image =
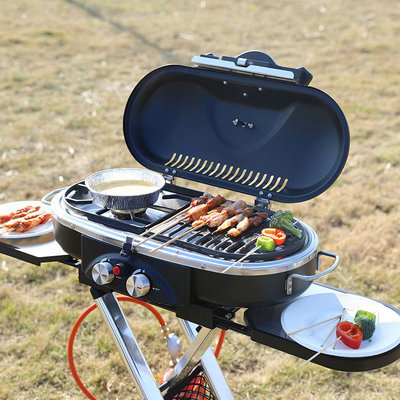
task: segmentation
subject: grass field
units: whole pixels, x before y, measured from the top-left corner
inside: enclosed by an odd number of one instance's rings
[[[170,63],[189,65],[192,56],[210,52],[220,55],[236,55],[253,48],[268,52],[278,64],[293,67],[305,66],[315,75],[311,84],[332,96],[344,111],[350,127],[351,145],[348,161],[341,176],[329,190],[311,201],[286,206],[318,232],[321,249],[340,254],[341,264],[336,271],[321,281],[400,307],[400,223],[400,140],[400,2],[387,0],[287,1],[217,1],[53,0],[1,0],[0,20],[0,203],[38,199],[53,189],[70,185],[101,169],[137,166],[125,145],[122,129],[122,117],[127,98],[137,82],[152,69]],[[78,284],[75,269],[58,263],[34,266],[0,255],[0,400],[37,400],[84,399],[69,373],[66,351],[69,332],[76,318],[91,302],[88,289]],[[341,373],[311,364],[299,369],[301,360],[257,344],[235,333],[228,334],[219,360],[236,399],[321,399],[334,400],[398,399],[400,391],[400,363],[396,362],[382,369],[363,373]],[[76,359],[83,380],[101,400],[139,398],[98,314],[92,313],[76,338]],[[148,312],[130,304],[123,305],[155,374],[161,375],[168,366],[168,356],[157,323]],[[182,337],[173,315],[162,312],[170,325]],[[206,188],[217,195],[219,188]],[[191,182],[178,182],[196,188]]]

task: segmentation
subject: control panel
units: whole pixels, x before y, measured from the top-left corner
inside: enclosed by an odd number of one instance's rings
[[[136,298],[140,298],[146,301],[173,305],[178,304],[184,304],[189,302],[190,294],[190,268],[137,253],[131,253],[127,255],[122,255],[116,251],[111,253],[95,254],[88,254],[89,257],[85,257],[81,265],[80,282],[107,291],[112,291],[130,296]],[[95,247],[91,247],[93,251]]]
[[[91,269],[91,276],[94,282],[98,285],[108,285],[114,283],[112,282],[120,280],[125,281],[125,289],[129,295],[136,298],[144,296],[150,292],[151,286],[150,280],[147,275],[141,272],[141,270],[130,273],[129,265],[119,262],[115,259],[106,257],[95,263]]]

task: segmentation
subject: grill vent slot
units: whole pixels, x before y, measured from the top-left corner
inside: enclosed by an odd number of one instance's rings
[[[188,171],[222,180],[249,187],[253,187],[255,190],[260,189],[265,190],[266,188],[270,192],[274,191],[278,193],[282,191],[287,186],[288,178],[266,174],[260,171],[247,170],[246,168],[242,169],[233,165],[221,164],[220,162],[216,162],[181,154],[173,153],[172,157],[163,165],[184,171]]]

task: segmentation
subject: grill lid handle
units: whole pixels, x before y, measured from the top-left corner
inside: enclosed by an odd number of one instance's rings
[[[295,68],[283,67],[276,64],[272,58],[265,53],[258,51],[248,51],[236,57],[228,57],[226,56],[218,57],[212,54],[196,56],[192,58],[192,63],[196,64],[201,67],[225,69],[236,72],[253,73],[251,74],[262,75],[268,78],[272,78],[291,81],[299,85],[307,86],[312,79],[312,75],[305,67]]]

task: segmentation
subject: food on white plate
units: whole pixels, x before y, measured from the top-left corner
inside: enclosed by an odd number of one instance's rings
[[[341,340],[343,344],[352,349],[358,349],[360,346],[363,339],[363,332],[360,327],[356,324],[349,321],[344,321],[337,324],[336,329],[336,337]]]
[[[341,322],[337,325],[336,334],[339,339],[348,347],[354,349],[358,349],[360,346],[362,341],[371,339],[375,331],[376,315],[368,311],[362,310],[358,310],[355,315],[354,322],[349,321],[345,321]]]
[[[354,319],[354,323],[358,325],[361,329],[363,332],[363,340],[370,340],[372,337],[375,331],[376,327],[376,315],[368,311],[362,310],[358,310],[356,314]]]
[[[16,209],[5,215],[0,215],[0,221],[3,221],[0,225],[0,235],[12,232],[24,233],[37,226],[45,223],[51,219],[52,215],[45,209],[41,206],[36,206],[28,205],[21,209]]]
[[[3,227],[5,223],[6,223],[11,220],[24,217],[27,215],[39,210],[40,206],[35,206],[29,205],[19,209],[18,209],[8,214],[2,215],[0,215],[0,227]]]

